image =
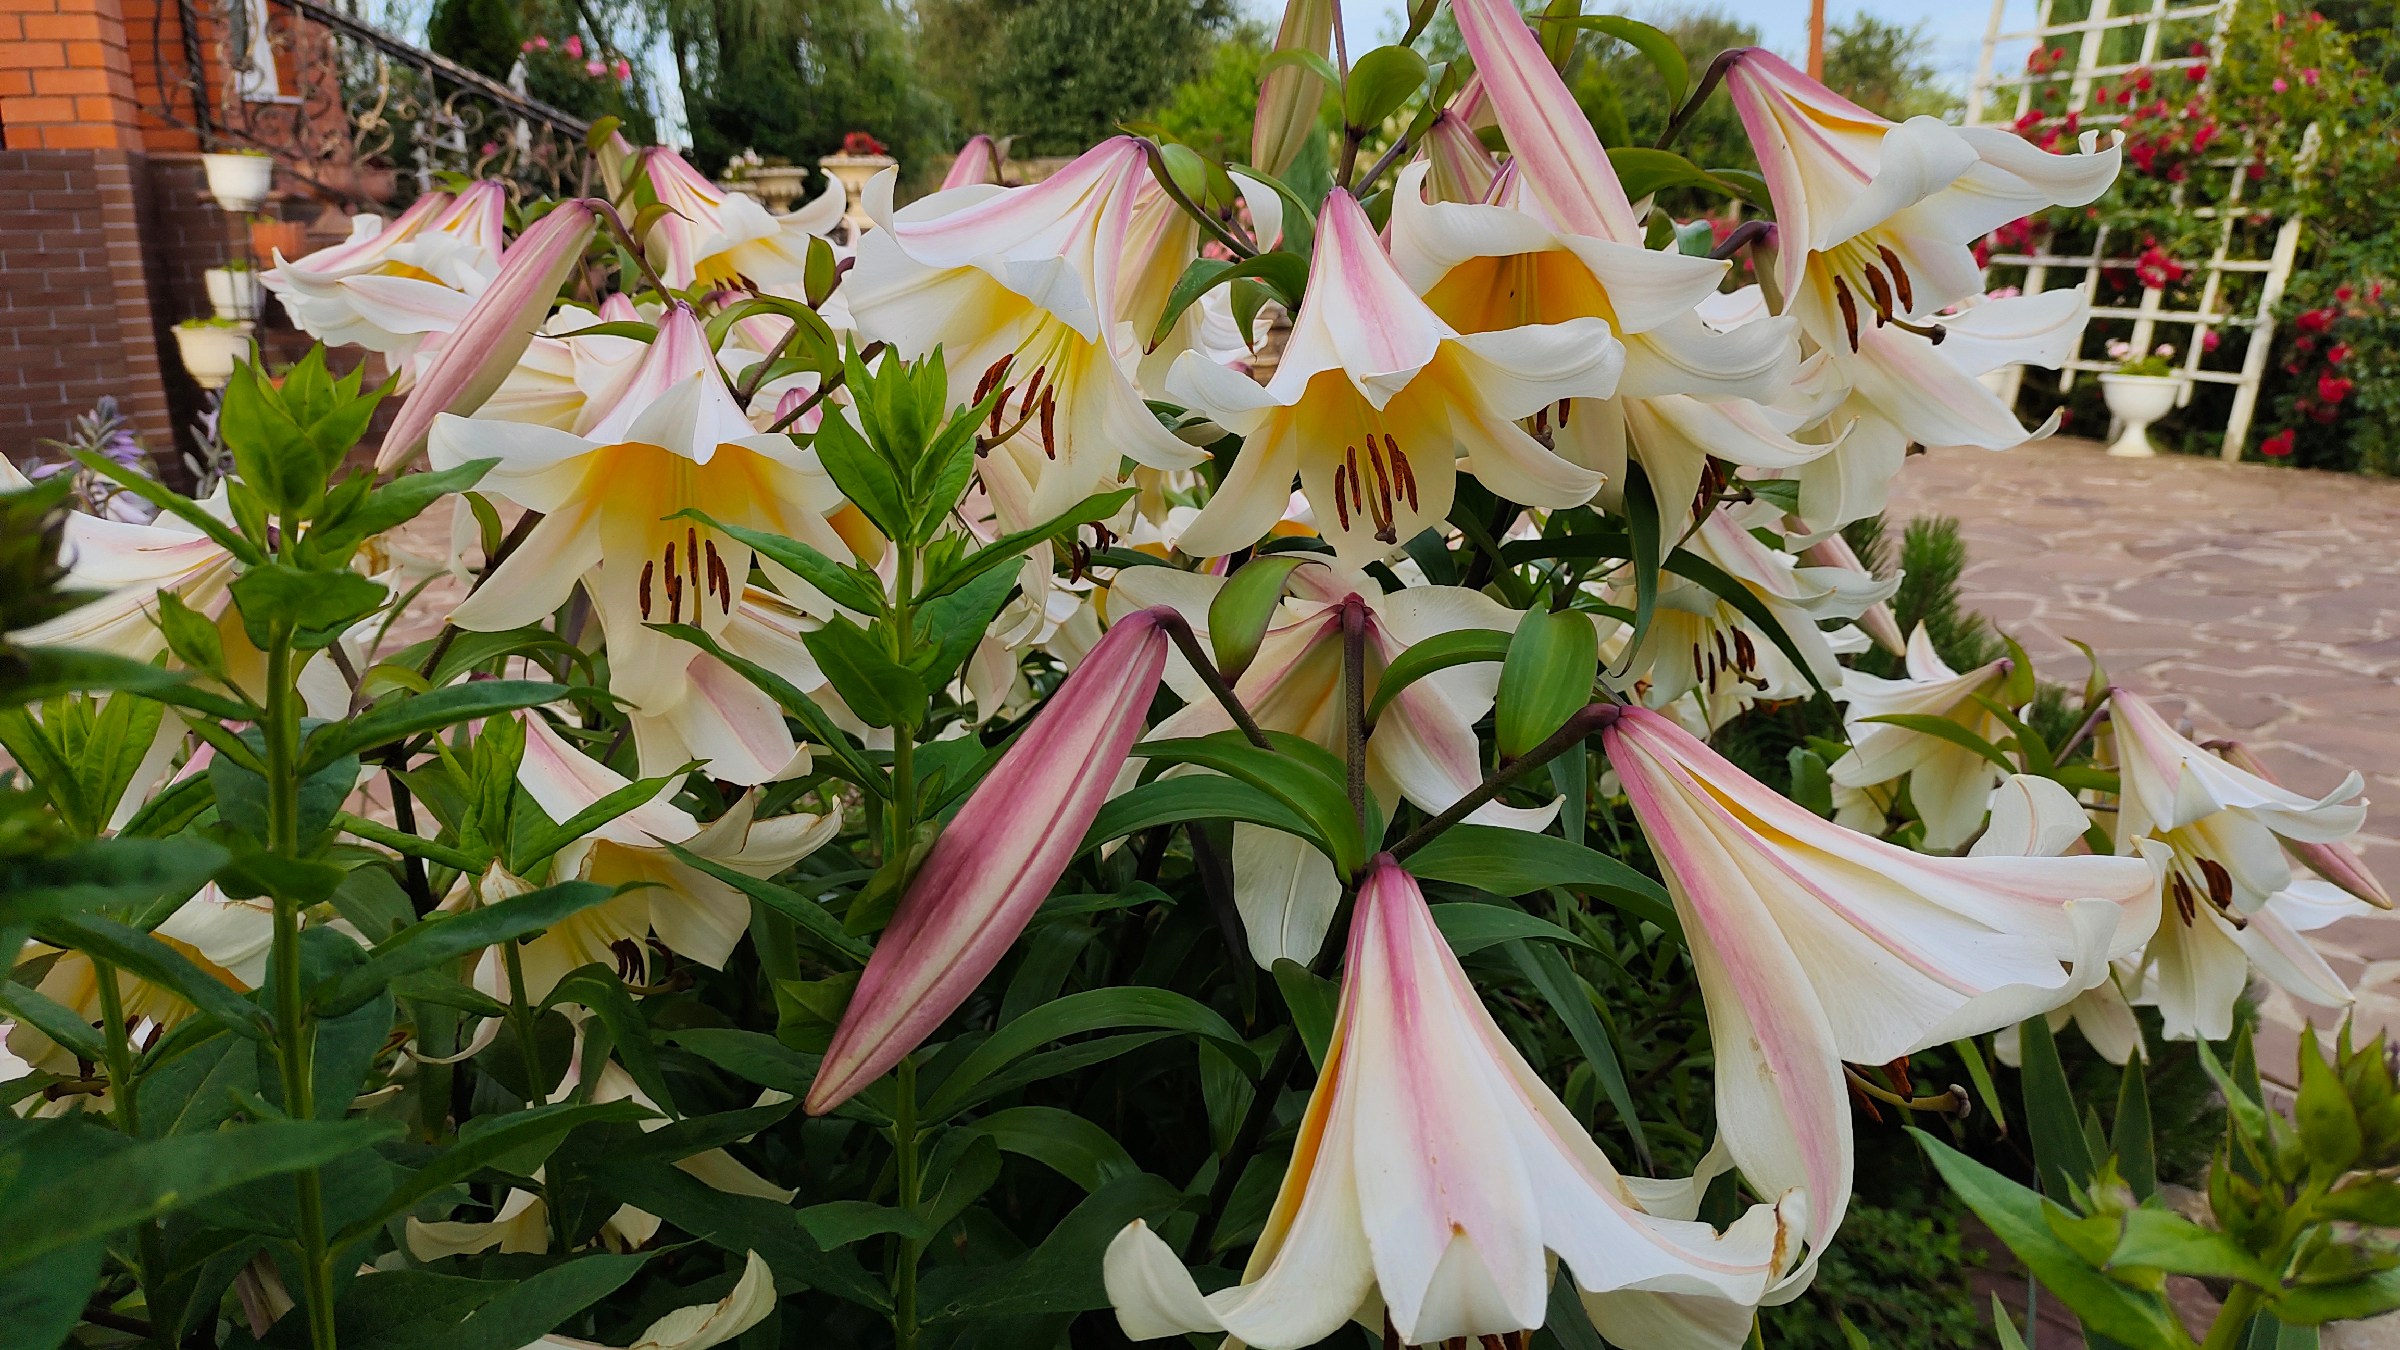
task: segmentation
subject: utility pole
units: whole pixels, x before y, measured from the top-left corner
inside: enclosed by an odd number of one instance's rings
[[[1809,39],[1807,58],[1807,72],[1812,79],[1823,80],[1824,69],[1825,0],[1810,0]]]

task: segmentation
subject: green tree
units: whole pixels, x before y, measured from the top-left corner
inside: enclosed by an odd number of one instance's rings
[[[1154,111],[1211,64],[1213,46],[1233,18],[1229,0],[937,0],[920,11],[929,83],[945,92],[963,129],[1015,136],[1014,152],[1020,155],[1073,155],[1113,133],[1118,122]]]
[[[1861,12],[1829,32],[1825,63],[1825,84],[1873,112],[1897,121],[1923,114],[1945,119],[1963,106],[1961,99],[1941,82],[1931,58],[1932,40],[1923,21],[1907,27]]]
[[[524,34],[515,0],[438,0],[428,22],[427,43],[436,53],[495,79],[505,80],[518,58]]]
[[[662,0],[662,17],[676,57],[698,168],[711,173],[747,147],[804,164],[838,150],[845,134],[866,131],[904,162],[925,163],[951,140],[942,102],[927,93],[914,64],[910,33],[902,13],[886,0]]]
[[[1213,46],[1205,69],[1196,77],[1177,87],[1153,119],[1177,138],[1229,162],[1246,162],[1249,153],[1258,94],[1261,64],[1271,45],[1271,36],[1262,24],[1244,21]]]

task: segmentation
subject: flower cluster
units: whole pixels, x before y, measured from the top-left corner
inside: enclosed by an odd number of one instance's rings
[[[510,204],[498,183],[466,184],[266,275],[307,332],[381,355],[392,387],[332,375],[322,349],[276,379],[242,366],[219,418],[236,473],[194,502],[95,452],[80,459],[161,505],[158,524],[67,514],[57,556],[100,597],[9,634],[29,709],[0,716],[0,739],[111,882],[70,888],[28,862],[0,925],[26,938],[4,1001],[26,1114],[83,1117],[0,1139],[76,1169],[165,1159],[201,1225],[148,1200],[39,1248],[103,1269],[179,1344],[197,1268],[260,1340],[327,1347],[393,1308],[477,1343],[707,1348],[765,1323],[897,1345],[1055,1341],[1104,1304],[1130,1338],[1211,1335],[1293,1350],[1360,1323],[1388,1345],[1511,1345],[1560,1318],[1630,1350],[1733,1346],[1812,1283],[1853,1205],[1859,1100],[1955,1114],[1967,1091],[1912,1097],[1907,1057],[2068,1017],[2119,1060],[2138,1005],[2175,1038],[2222,1036],[2252,970],[2317,1003],[2349,995],[2298,934],[2384,896],[2351,852],[2361,781],[2309,798],[2096,676],[2082,735],[2045,735],[2024,653],[1952,667],[1841,532],[1878,514],[1912,445],[2003,451],[2037,438],[1977,377],[2073,352],[2089,310],[2080,292],[1982,294],[1972,243],[2109,186],[2118,151],[2046,152],[2007,130],[1877,118],[1760,48],[1727,52],[1713,75],[1758,151],[1773,219],[1718,236],[1632,195],[1528,22],[1506,0],[1451,0],[1473,83],[1397,44],[1331,64],[1331,5],[1295,0],[1247,166],[1128,132],[1017,188],[973,145],[952,185],[903,205],[895,166],[867,185],[864,231],[836,242],[843,188],[778,218],[665,149],[594,137],[605,196]],[[1663,1169],[1578,958],[1599,932],[1688,979],[1699,1113]],[[1735,723],[1806,707],[1827,735],[1793,748],[1789,794],[1735,761]],[[1332,85],[1344,154],[1329,182],[1282,176],[1320,124],[1285,76]],[[1566,1029],[1572,1062],[1523,1044],[1526,1009]],[[404,396],[367,465],[346,467],[388,392]],[[1593,1133],[1599,1092],[1630,1139]]]

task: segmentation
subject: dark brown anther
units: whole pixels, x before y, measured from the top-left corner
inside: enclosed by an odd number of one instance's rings
[[[1385,436],[1385,447],[1391,459],[1394,473],[1412,512],[1419,510],[1418,486],[1411,465],[1397,444],[1396,439],[1387,432]]]
[[[665,585],[670,605],[670,622],[679,623],[683,620],[680,607],[684,588],[684,584],[680,574],[670,571],[666,577]]]
[[[1538,409],[1534,417],[1533,433],[1537,438],[1548,435],[1548,406]]]
[[[1449,1338],[1443,1342],[1444,1350],[1466,1350],[1470,1342],[1470,1338],[1462,1335]]]
[[[1880,321],[1893,315],[1893,294],[1888,282],[1880,271],[1870,267],[1864,270],[1864,277],[1874,301]]]
[[[1387,1309],[1383,1317],[1382,1339],[1384,1350],[1406,1350]]]
[[[646,561],[639,578],[638,593],[640,614],[646,620],[650,617],[652,605],[652,585],[655,568],[654,562]]]
[[[1837,302],[1843,316],[1849,345],[1854,354],[1859,351],[1859,325],[1856,303],[1845,281],[1837,276],[1833,281]]]
[[[630,938],[621,938],[611,943],[609,949],[616,960],[618,974],[623,981],[629,984],[638,984],[646,978],[646,965],[644,949]]]
[[[1563,430],[1568,426],[1570,419],[1572,399],[1563,399],[1559,401],[1557,418],[1559,427]]]
[[[1724,630],[1718,629],[1712,635],[1719,666],[1727,668],[1736,668],[1736,664],[1728,653]]]
[[[1699,643],[1694,643],[1691,648],[1692,665],[1696,676],[1704,676],[1706,672],[1702,649]]]
[[[1530,1330],[1521,1329],[1502,1334],[1502,1341],[1507,1350],[1528,1350],[1530,1339]]]
[[[1025,393],[1018,415],[1020,420],[1033,413],[1037,405],[1037,401],[1044,390],[1043,381],[1046,370],[1046,364],[1036,368],[1031,378],[1024,387]]]
[[[979,405],[1002,380],[1014,359],[1014,352],[1004,355],[989,366],[983,374],[976,388],[973,403]],[[995,419],[998,412],[995,407]]]
[[[1345,494],[1345,476],[1349,471],[1346,465],[1337,465],[1334,483],[1334,501],[1341,530],[1346,531],[1350,528],[1348,498]]]
[[[1755,645],[1744,630],[1736,629],[1733,633],[1736,669],[1746,675],[1756,669],[1757,660]]]
[[[1497,1334],[1485,1333],[1478,1336],[1478,1343],[1482,1350],[1506,1350],[1505,1341]]]
[[[696,527],[687,527],[687,575],[695,582],[701,582],[705,575],[702,564]]]
[[[1912,281],[1894,252],[1889,246],[1879,245],[1878,250],[1898,294],[1901,310],[1905,312],[1914,309]]]
[[[729,571],[716,549],[712,538],[705,545],[708,568],[708,582],[711,590],[721,595],[722,612],[729,614],[733,605],[734,597]]]
[[[1907,1056],[1902,1056],[1885,1065],[1885,1072],[1893,1081],[1894,1089],[1899,1095],[1912,1097],[1916,1095],[1909,1073],[1909,1061]]]
[[[1055,460],[1056,452],[1054,433],[1054,420],[1056,404],[1055,386],[1045,389],[1040,406],[1040,421],[1041,435],[1046,459]]]
[[[2181,921],[2189,928],[2196,920],[2196,903],[2193,893],[2186,880],[2179,872],[2172,876],[2171,888],[2175,899],[2176,908]]]
[[[2234,898],[2233,882],[2227,869],[2214,859],[2199,859],[2199,865],[2207,883],[2211,902],[2222,911],[2231,911]]]

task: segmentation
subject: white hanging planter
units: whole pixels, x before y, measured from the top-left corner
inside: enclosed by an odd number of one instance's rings
[[[206,153],[202,158],[210,193],[222,210],[238,213],[256,212],[264,205],[272,185],[274,160],[265,154],[241,153]]]
[[[259,273],[252,268],[206,268],[204,276],[209,299],[217,319],[236,321],[254,320],[261,316],[264,290]]]
[[[2108,373],[2099,376],[2106,404],[2112,415],[2122,424],[2122,432],[2106,453],[2113,457],[2132,458],[2154,457],[2156,453],[2145,434],[2147,427],[2165,416],[2173,409],[2181,381],[2173,376],[2149,376]]]
[[[215,320],[190,320],[176,326],[173,330],[185,369],[204,389],[220,389],[229,382],[238,363],[250,357],[254,339],[255,325],[249,322],[227,322]]]

